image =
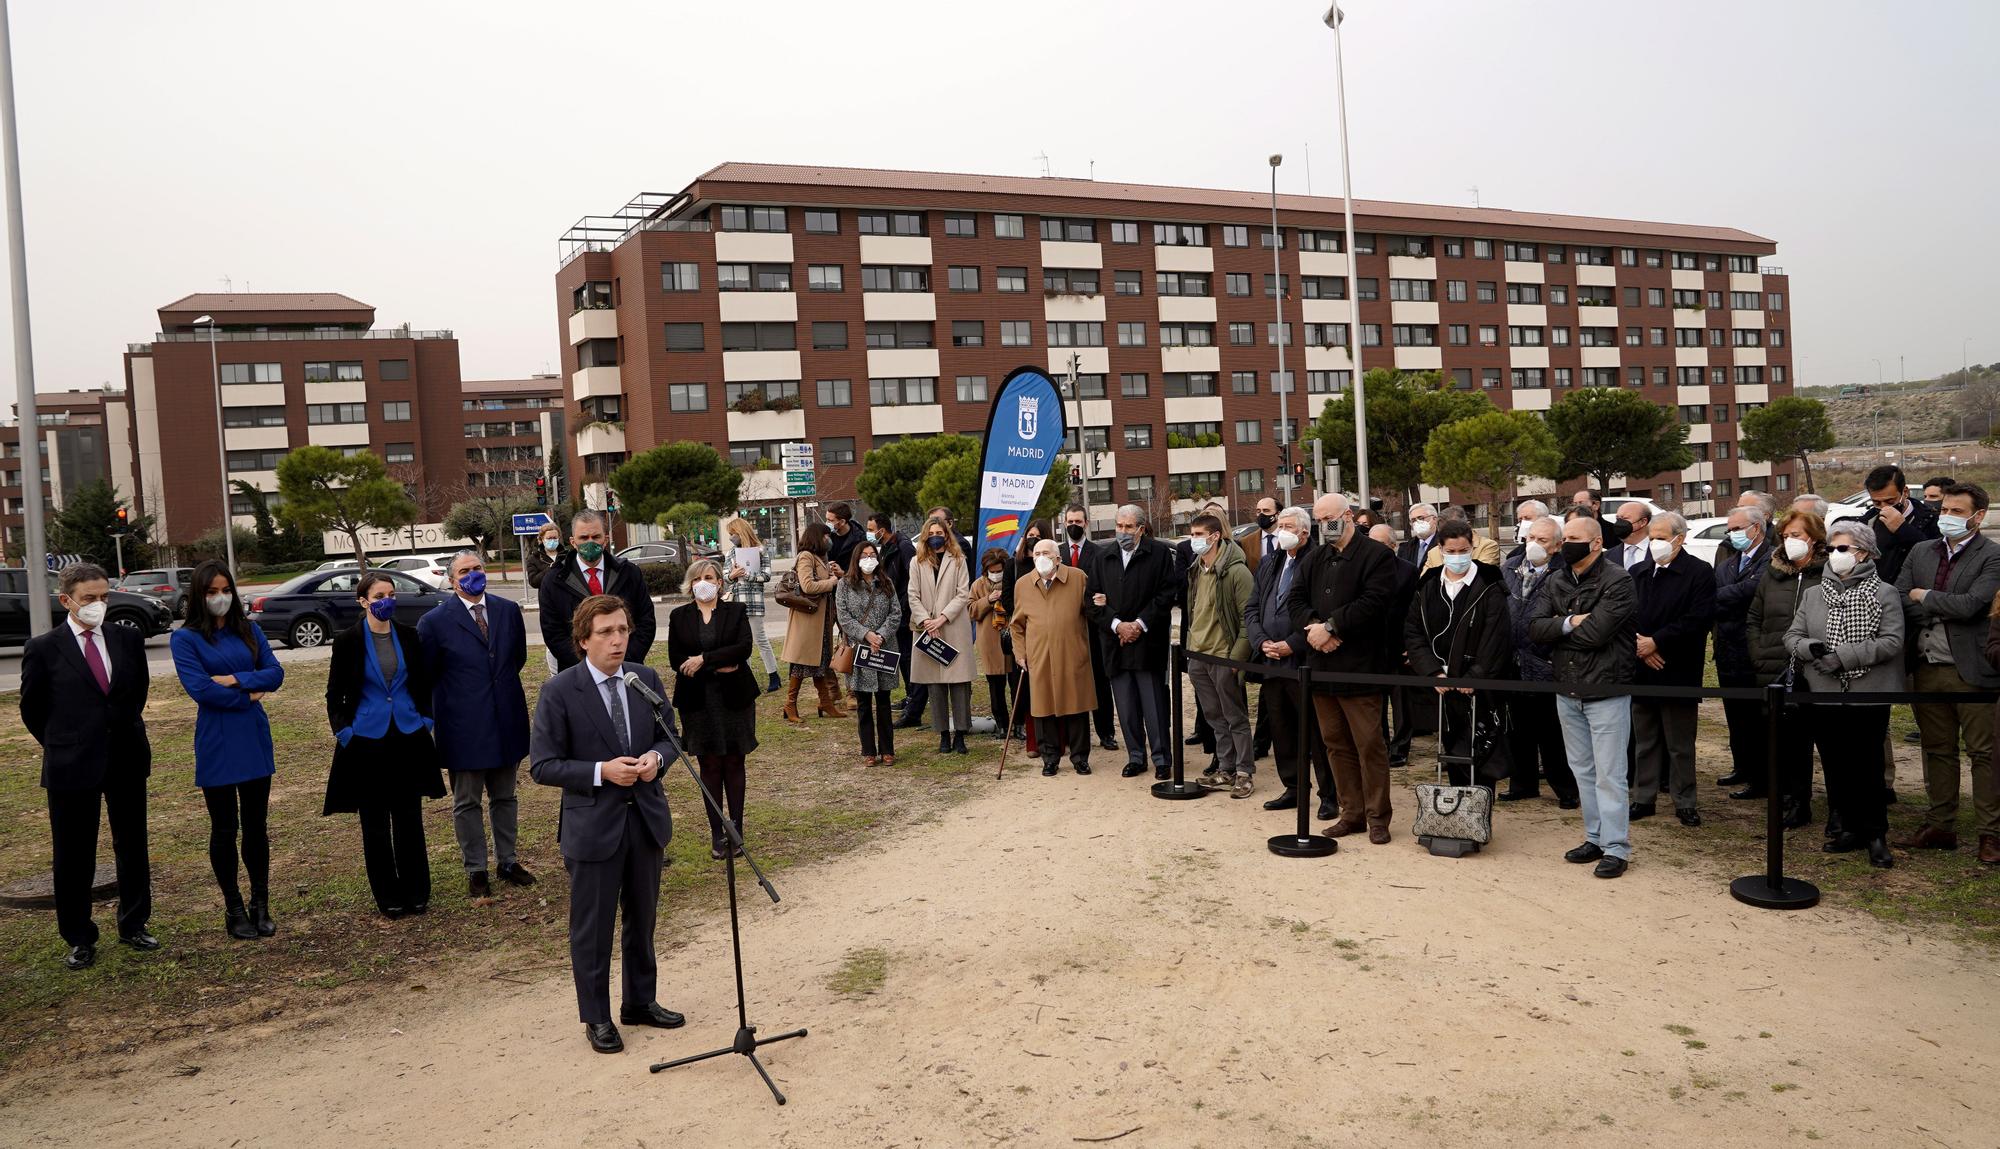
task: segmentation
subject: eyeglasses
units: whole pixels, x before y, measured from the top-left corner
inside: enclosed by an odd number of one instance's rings
[[[1833,552],[1844,553],[1854,552],[1860,554],[1866,554],[1871,553],[1865,548],[1857,545],[1841,544],[1836,545],[1830,545],[1828,549]]]

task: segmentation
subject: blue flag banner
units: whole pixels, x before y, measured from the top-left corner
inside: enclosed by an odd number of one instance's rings
[[[1026,365],[1011,372],[994,397],[986,436],[980,488],[980,500],[972,563],[990,547],[998,546],[1012,554],[1040,496],[1045,482],[1065,439],[1064,414],[1055,384],[1042,369]]]

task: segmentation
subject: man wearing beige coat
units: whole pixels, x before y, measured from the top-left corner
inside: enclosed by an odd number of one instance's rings
[[[1089,775],[1089,714],[1096,708],[1097,700],[1091,669],[1089,627],[1096,614],[1085,572],[1061,563],[1059,544],[1046,538],[1034,545],[1034,569],[1020,578],[1015,586],[1015,612],[1010,622],[1017,657],[1033,685],[1029,705],[1036,722],[1044,776],[1056,776],[1064,740],[1067,745],[1075,773]]]
[[[911,682],[931,686],[937,704],[933,712],[934,727],[940,735],[939,753],[967,753],[965,737],[970,721],[970,694],[977,656],[969,606],[971,591],[966,562],[958,539],[943,516],[933,515],[922,527],[909,577],[906,608],[916,636],[912,651]],[[941,663],[927,651],[940,649],[939,641],[956,652],[950,663]]]

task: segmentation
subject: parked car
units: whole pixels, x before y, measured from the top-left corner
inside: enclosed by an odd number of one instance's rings
[[[362,572],[352,564],[329,571],[314,571],[299,575],[273,589],[251,595],[249,618],[273,641],[300,648],[313,648],[330,641],[336,634],[355,623],[363,609],[354,594]],[[443,593],[407,572],[386,572],[395,584],[396,620],[413,626],[442,600]]]
[[[173,618],[183,617],[193,569],[188,567],[168,567],[130,573],[116,583],[117,589],[148,595],[164,602]]]
[[[326,571],[355,565],[355,561],[351,558],[338,558],[325,561],[319,564],[314,568],[314,572]]]
[[[429,584],[435,588],[443,588],[449,576],[449,570],[452,554],[400,556],[371,564],[373,569],[403,572]]]
[[[113,588],[107,600],[106,624],[129,627],[148,637],[169,632],[174,618],[162,601],[149,595]],[[22,568],[0,569],[0,644],[23,645],[29,637],[29,616],[26,574]],[[51,617],[59,621],[66,613],[56,594],[57,577],[52,572],[48,580]]]
[[[679,539],[667,539],[651,542],[633,544],[618,551],[617,556],[640,567],[668,564],[686,566],[694,559],[721,559],[721,551],[708,543],[689,543]]]

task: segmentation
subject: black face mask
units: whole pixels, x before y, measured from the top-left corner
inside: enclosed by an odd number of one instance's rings
[[[1256,522],[1259,528],[1266,531],[1270,531],[1275,522],[1275,515],[1260,513],[1256,517]]]
[[[1591,554],[1589,541],[1565,541],[1561,548],[1561,554],[1565,563],[1572,566],[1585,560]]]
[[[1072,524],[1067,527],[1067,533],[1069,538],[1074,541],[1081,541],[1085,534],[1085,528],[1080,525]]]
[[[1629,538],[1632,532],[1632,525],[1628,520],[1619,519],[1613,521],[1609,530],[1616,541],[1623,542]]]

